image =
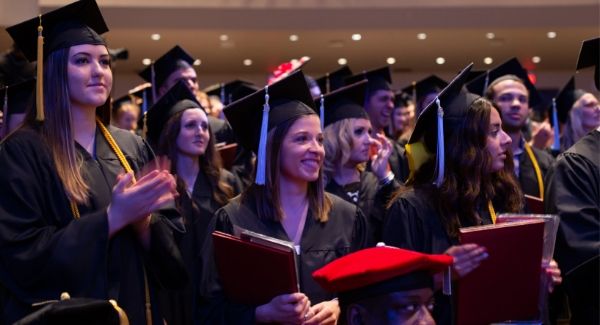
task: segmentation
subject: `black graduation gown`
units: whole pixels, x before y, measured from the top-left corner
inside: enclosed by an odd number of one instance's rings
[[[168,325],[193,324],[198,301],[198,290],[201,277],[200,254],[208,232],[209,223],[213,216],[214,212],[222,206],[212,198],[214,190],[210,183],[206,174],[201,169],[195,181],[191,199],[187,192],[179,193],[179,204],[183,223],[186,229],[185,233],[175,233],[175,240],[181,252],[190,280],[189,284],[183,290],[160,290],[160,296],[162,310]],[[233,176],[228,172],[222,170],[222,180],[230,183]]]
[[[32,129],[22,129],[7,139],[0,150],[0,251],[0,282],[3,288],[3,323],[12,323],[31,311],[31,304],[40,301],[59,299],[61,292],[67,292],[73,297],[86,297],[100,299],[115,299],[128,315],[131,324],[145,324],[144,265],[148,276],[154,324],[162,324],[157,301],[154,296],[154,288],[159,283],[166,286],[180,286],[187,280],[179,252],[176,247],[167,220],[159,216],[152,216],[150,251],[144,251],[132,229],[126,228],[108,239],[107,209],[117,175],[124,169],[98,130],[95,143],[96,160],[77,144],[76,146],[83,159],[83,175],[90,187],[90,206],[78,206],[82,218],[75,220],[67,197],[54,166],[49,149],[40,135]],[[152,156],[142,139],[118,128],[108,128],[134,170],[138,171]]]
[[[391,206],[386,217],[383,229],[383,242],[388,245],[430,254],[442,254],[451,246],[459,244],[457,239],[449,237],[441,221],[441,213],[428,192],[422,189],[410,189],[399,197]],[[437,324],[449,324],[453,322],[451,298],[442,294],[438,290],[435,294],[436,305],[433,314]],[[487,209],[479,209],[483,224],[492,224],[491,217]],[[474,225],[463,225],[466,227]]]
[[[327,192],[334,194],[345,200],[358,206],[366,217],[369,225],[370,238],[374,244],[381,240],[381,233],[383,225],[386,205],[391,198],[393,194],[401,185],[395,180],[384,186],[380,185],[376,175],[368,171],[363,171],[360,175],[360,181],[356,183],[344,185],[340,185],[333,179],[329,182],[325,188]]]
[[[600,259],[600,131],[594,130],[580,140],[568,150],[559,156],[554,167],[547,176],[547,185],[545,205],[547,213],[556,214],[561,218],[556,241],[555,257],[563,274],[565,287],[572,307],[572,324],[599,324],[598,306],[600,297],[599,271]]]
[[[389,162],[391,170],[395,175],[395,179],[399,181],[400,183],[404,183],[408,178],[410,172],[408,164],[408,161],[404,147],[399,143],[391,139],[387,139],[392,142],[393,147],[393,152],[389,158]]]
[[[533,164],[525,149],[519,158],[519,180],[523,193],[526,194],[540,198],[541,194],[539,191],[538,181]],[[532,150],[540,168],[540,170],[543,180],[554,162],[552,155],[545,151],[532,147]]]
[[[333,202],[328,221],[323,224],[317,221],[308,213],[301,240],[301,253],[298,260],[300,285],[300,289],[309,299],[313,305],[323,301],[333,299],[334,295],[323,290],[313,279],[311,274],[316,270],[335,259],[362,248],[366,247],[368,232],[365,218],[357,207],[333,195],[329,195]],[[209,237],[204,247],[206,253],[202,255],[206,258],[203,267],[203,277],[202,292],[204,300],[201,310],[202,324],[253,324],[256,306],[242,305],[229,301],[223,296],[216,271],[212,241]],[[287,234],[280,222],[265,220],[258,218],[253,198],[249,198],[247,203],[241,203],[241,198],[237,197],[223,208],[217,211],[211,223],[211,230],[217,230],[232,234],[234,225],[262,234],[289,241]]]

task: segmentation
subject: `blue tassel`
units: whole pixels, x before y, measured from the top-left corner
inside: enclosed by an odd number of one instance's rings
[[[444,177],[445,162],[444,137],[444,132],[443,119],[444,113],[442,108],[441,103],[437,96],[435,100],[437,107],[437,143],[436,166],[436,170],[434,175],[436,175],[434,184],[439,188],[442,184]]]
[[[269,102],[268,85],[265,88],[265,103],[263,107],[262,119],[258,152],[257,163],[257,169],[255,183],[258,185],[265,185],[266,173],[266,151],[267,139],[268,127],[269,113],[270,109]]]
[[[554,98],[553,97],[552,104],[552,120],[554,131],[554,141],[552,145],[552,151],[556,151],[556,152],[560,151],[560,135],[558,118],[557,113],[556,102]]]
[[[148,108],[147,97],[147,91],[145,88],[142,93],[142,115],[146,113]]]
[[[157,92],[156,94],[157,87],[156,83],[155,68],[153,63],[151,66],[151,75],[152,93],[152,100],[153,104],[155,104],[157,100]]]
[[[489,85],[489,69],[486,73],[484,84],[483,90],[481,96],[483,96],[485,97],[486,92]]]
[[[220,98],[221,102],[223,105],[227,105],[229,103],[226,103],[225,98],[225,87],[223,83],[221,83],[220,86]]]
[[[324,97],[322,93],[320,96],[320,116],[321,128],[323,131],[324,127]]]

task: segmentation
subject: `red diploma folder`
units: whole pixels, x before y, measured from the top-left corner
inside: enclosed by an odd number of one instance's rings
[[[538,300],[541,276],[544,226],[544,220],[531,220],[518,222],[472,227],[460,229],[460,240],[462,244],[473,243],[486,247],[489,257],[481,263],[479,267],[458,281],[456,324],[467,325],[477,325],[512,320],[516,321],[535,320],[538,316]]]
[[[544,206],[544,201],[541,199],[537,197],[525,194],[524,196],[525,198],[527,207],[530,212],[536,214],[543,214],[545,213]]]
[[[223,289],[227,297],[234,302],[251,305],[261,305],[269,302],[273,298],[278,295],[299,292],[295,251],[292,243],[244,230],[239,237],[218,231],[212,232],[216,263]]]

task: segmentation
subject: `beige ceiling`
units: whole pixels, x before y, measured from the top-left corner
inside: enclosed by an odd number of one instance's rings
[[[118,73],[131,74],[142,69],[142,58],[156,58],[177,43],[203,62],[197,70],[203,74],[232,75],[264,74],[281,62],[306,55],[313,59],[305,69],[314,76],[338,68],[337,60],[344,56],[354,71],[386,65],[386,58],[394,57],[397,62],[391,66],[397,72],[417,73],[440,72],[454,72],[473,60],[476,68],[485,69],[483,57],[491,57],[495,65],[515,55],[535,71],[573,70],[582,40],[600,35],[600,7],[598,0],[505,0],[499,5],[497,1],[475,0],[414,0],[410,1],[374,0],[355,1],[267,0],[207,0],[203,1],[181,0],[98,0],[111,31],[106,35],[111,48],[126,47],[130,54],[129,60],[117,62]],[[6,26],[31,15],[31,9],[13,7],[17,0],[0,0],[0,24]],[[57,0],[19,0],[21,4],[28,3],[44,12],[71,1]],[[5,32],[0,31],[0,48],[10,47],[10,39]],[[352,33],[360,33],[363,39],[357,42],[351,40]],[[155,42],[149,38],[152,33],[161,33],[161,39]],[[435,64],[435,58],[442,56],[447,62],[443,65]],[[423,32],[427,33],[427,40],[418,40],[416,34]],[[253,59],[253,66],[243,66],[242,60]],[[300,39],[296,42],[290,42],[289,34],[296,34]],[[555,39],[546,38],[549,30],[558,34]],[[540,56],[541,62],[537,64],[531,62],[532,56]],[[230,39],[223,43],[219,38],[223,33]],[[489,31],[496,35],[492,40],[485,38]]]

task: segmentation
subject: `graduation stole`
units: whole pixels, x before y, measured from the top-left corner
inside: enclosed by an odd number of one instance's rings
[[[125,157],[122,151],[108,130],[100,120],[99,118],[96,118],[96,123],[102,134],[105,139],[123,167],[126,173],[132,173],[132,182],[135,183],[136,181],[135,177],[133,174],[133,170],[128,162]],[[149,289],[147,276],[146,271],[143,265],[144,280],[145,298],[146,324],[151,325],[152,321],[151,305]],[[70,202],[71,210],[75,219],[80,219],[80,214],[77,205],[72,199]]]
[[[530,145],[526,142],[524,142],[524,148],[528,155],[532,163],[535,172],[539,190],[539,196],[541,200],[544,200],[544,187],[543,180],[540,168],[536,158]]]

